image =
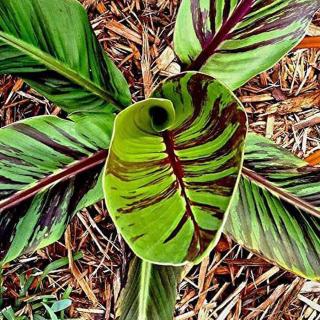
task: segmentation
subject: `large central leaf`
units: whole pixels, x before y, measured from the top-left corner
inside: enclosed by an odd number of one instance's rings
[[[87,116],[74,114],[73,118],[76,122],[61,119],[51,116],[43,116],[25,120],[15,123],[0,130],[0,256],[1,264],[12,260],[24,253],[49,245],[60,238],[69,220],[76,211],[100,200],[102,192],[102,183],[99,179],[106,156],[112,131],[114,115],[101,114]]]
[[[88,20],[86,12],[82,6],[75,0],[0,0],[0,73],[8,73],[20,76],[35,89],[56,104],[62,107],[68,112],[79,111],[100,110],[108,105],[127,106],[131,102],[130,93],[126,81],[120,72],[105,54],[99,44]]]
[[[104,186],[105,190],[107,207],[121,233],[137,255],[152,262],[178,264],[188,261],[199,261],[217,242],[241,170],[244,140],[246,133],[246,115],[235,96],[219,82],[204,74],[189,72],[167,80],[152,94],[156,98],[138,103],[121,112],[116,118],[114,132],[107,162]]]
[[[292,49],[303,37],[314,14],[320,7],[320,0],[182,0],[177,19],[175,33],[175,50],[180,59],[189,66],[189,70],[199,70],[217,78],[227,84],[231,89],[236,89],[253,77],[261,72],[270,68],[284,55]]]

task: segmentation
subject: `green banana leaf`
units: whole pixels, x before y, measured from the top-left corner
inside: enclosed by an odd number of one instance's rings
[[[174,42],[175,51],[182,62],[188,65],[188,70],[195,70],[204,72],[222,81],[232,89],[238,88],[254,76],[270,68],[297,44],[305,34],[314,14],[320,7],[320,0],[186,0],[182,0],[179,10],[175,29]]]
[[[263,137],[253,134],[249,134],[246,146],[244,169],[237,196],[238,201],[235,200],[225,227],[224,232],[229,235],[237,242],[283,268],[311,280],[320,280],[320,167],[310,167],[307,163]]]
[[[44,247],[58,240],[62,235],[69,220],[75,212],[100,200],[102,193],[102,167],[105,161],[111,136],[114,119],[114,115],[107,114],[74,115],[73,119],[78,121],[63,120],[53,116],[41,116],[17,122],[0,130],[0,265],[19,257],[22,254]]]
[[[177,265],[189,262],[198,262],[210,251],[219,239],[222,227],[240,175],[243,157],[243,150],[247,127],[246,115],[240,103],[231,91],[227,89],[218,81],[209,76],[194,72],[188,72],[166,80],[153,93],[154,98],[140,102],[122,111],[116,118],[113,136],[109,151],[104,179],[104,187],[107,208],[117,227],[136,255],[151,262]]]
[[[98,42],[90,24],[85,9],[75,0],[0,0],[0,74],[8,73],[21,77],[37,91],[68,112],[81,111],[98,111],[105,108],[112,112],[116,105],[118,109],[131,103],[130,93],[126,81],[121,73],[104,53]]]
[[[128,280],[124,290],[121,295],[117,305],[117,310],[116,319],[121,320],[172,320],[176,302],[177,294],[177,287],[182,276],[183,268],[181,267],[165,266],[155,265],[135,257],[130,266]]]

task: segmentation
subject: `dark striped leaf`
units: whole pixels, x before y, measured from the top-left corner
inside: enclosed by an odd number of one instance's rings
[[[1,264],[12,260],[24,253],[47,246],[60,238],[69,220],[75,212],[100,200],[102,193],[102,166],[105,161],[112,131],[114,116],[106,112],[106,114],[74,115],[73,119],[78,121],[63,120],[52,116],[40,116],[15,123],[0,130],[0,256]]]
[[[180,280],[183,269],[182,267],[165,266],[155,265],[137,258],[134,258],[130,266],[128,280],[125,288],[121,295],[118,303],[116,319],[121,320],[172,320],[176,302],[177,292],[177,287]]]
[[[270,68],[284,55],[297,45],[303,37],[314,14],[320,7],[320,0],[182,0],[177,18],[174,41],[175,50],[181,61],[188,65],[188,70],[198,70],[215,77],[225,83],[232,89],[236,89],[253,77],[261,72]]]
[[[40,93],[56,104],[62,107],[68,112],[98,110],[105,108],[111,112],[113,108],[110,104],[120,107],[129,105],[131,100],[130,94],[127,83],[121,73],[104,53],[97,40],[88,20],[86,12],[79,2],[74,0],[1,0],[0,5],[0,73],[10,73],[21,77]]]
[[[157,263],[181,264],[190,261],[198,262],[215,244],[219,238],[224,220],[241,171],[243,148],[246,131],[246,116],[240,103],[233,94],[218,81],[204,74],[190,72],[168,79],[154,91],[153,98],[136,104],[123,111],[117,116],[107,162],[104,183],[107,207],[117,227],[135,253],[141,258]]]
[[[30,253],[38,249],[43,248],[59,240],[63,234],[68,223],[74,214],[78,211],[99,201],[102,193],[101,186],[101,175],[103,164],[95,168],[79,174],[67,180],[62,181],[55,184],[38,192],[35,196],[23,201],[11,208],[1,211],[0,216],[0,260],[0,266],[17,258],[23,254]]]
[[[225,232],[242,245],[284,268],[303,277],[320,281],[320,167],[312,167],[292,154],[276,146],[273,142],[254,134],[249,134],[245,151],[245,165],[237,196],[239,202],[235,201],[225,227]]]

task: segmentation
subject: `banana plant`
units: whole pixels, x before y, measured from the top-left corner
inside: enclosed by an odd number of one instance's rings
[[[169,320],[173,317],[176,289],[186,264],[197,264],[213,249],[223,232],[245,247],[287,270],[309,279],[320,280],[320,183],[320,168],[311,166],[262,137],[247,132],[247,118],[243,107],[232,91],[259,73],[271,67],[301,40],[314,14],[320,6],[320,0],[182,0],[177,19],[174,40],[176,54],[184,65],[184,72],[164,80],[154,91],[150,98],[131,105],[130,91],[125,79],[100,46],[91,27],[85,11],[76,0],[1,0],[0,5],[0,74],[9,73],[19,77],[69,114],[65,119],[54,116],[41,116],[20,121],[0,129],[0,266],[6,264],[22,255],[44,247],[58,240],[76,212],[105,198],[107,209],[119,232],[136,255],[129,272],[128,282],[118,304],[117,319]]]
[[[147,261],[164,264],[179,265],[188,262],[198,263],[208,254],[218,241],[237,186],[242,167],[244,143],[247,130],[247,120],[245,112],[237,98],[218,81],[207,75],[196,72],[187,72],[171,78],[158,87],[153,94],[154,98],[132,105],[117,116],[104,175],[104,187],[107,208],[120,232],[137,255]]]

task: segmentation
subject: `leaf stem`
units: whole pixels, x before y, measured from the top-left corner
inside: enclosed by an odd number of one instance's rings
[[[0,213],[2,213],[5,209],[9,209],[34,196],[42,190],[49,187],[58,182],[64,181],[71,177],[84,172],[88,170],[96,167],[101,164],[105,162],[109,151],[103,150],[97,152],[90,157],[83,159],[72,165],[68,167],[64,170],[58,173],[50,175],[41,180],[35,185],[29,189],[18,192],[0,202]]]
[[[207,46],[203,48],[203,49],[197,58],[187,67],[187,71],[199,71],[209,58],[211,56],[214,54],[222,42],[223,42],[229,38],[231,34],[230,33],[231,31],[241,20],[252,8],[253,0],[249,0],[245,1],[242,1],[237,7],[232,14],[223,24],[220,29],[212,39]]]
[[[255,172],[243,166],[242,172],[243,176],[244,176],[250,180],[255,182],[275,195],[291,204],[308,213],[320,219],[320,210],[319,210],[305,201],[296,196],[292,194],[287,192],[281,188],[275,185],[261,176]]]

